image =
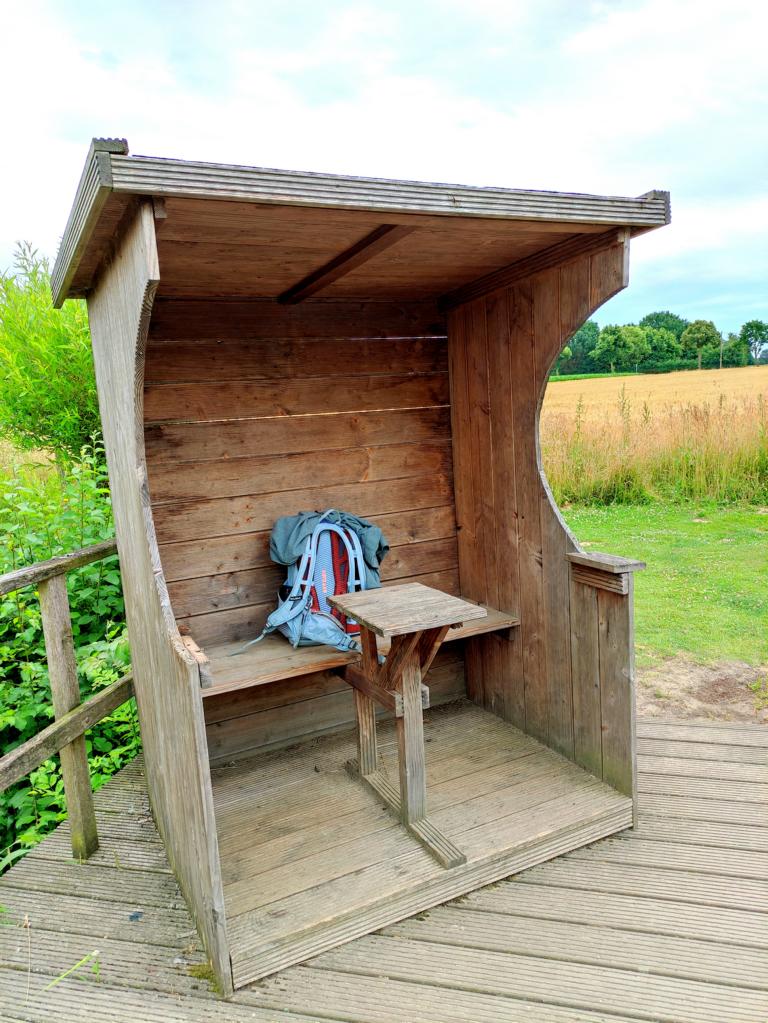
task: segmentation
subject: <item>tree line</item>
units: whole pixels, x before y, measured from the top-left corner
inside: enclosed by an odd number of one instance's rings
[[[589,320],[577,331],[557,361],[554,372],[557,376],[601,372],[667,372],[684,369],[742,366],[768,361],[768,323],[760,320],[750,320],[743,325],[738,333],[722,334],[712,321],[700,319],[690,321],[668,310],[646,314],[637,324],[599,326],[595,320]]]

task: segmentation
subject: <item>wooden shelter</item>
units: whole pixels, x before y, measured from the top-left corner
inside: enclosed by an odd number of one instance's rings
[[[630,238],[669,222],[668,193],[621,198],[355,178],[131,156],[123,139],[93,141],[53,273],[54,301],[87,297],[152,810],[171,862],[223,987],[231,989],[388,923],[632,824],[634,791],[632,573],[639,563],[583,551],[562,521],[542,474],[538,445],[538,412],[550,368],[570,336],[605,301],[627,284]],[[379,523],[392,545],[377,603],[351,607],[366,627],[364,658],[323,647],[293,649],[278,635],[233,658],[227,655],[260,630],[284,572],[268,560],[268,533],[279,515],[339,507]],[[357,720],[358,771],[367,785],[344,771]]]

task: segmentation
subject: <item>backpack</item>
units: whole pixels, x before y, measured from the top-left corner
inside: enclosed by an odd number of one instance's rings
[[[370,566],[367,573],[360,539],[355,530],[327,520],[336,513],[330,510],[322,515],[307,538],[301,558],[288,566],[287,577],[278,595],[278,607],[269,615],[261,635],[243,646],[241,651],[258,642],[266,635],[278,630],[287,637],[294,647],[326,644],[341,650],[361,650],[357,641],[360,631],[359,625],[329,604],[327,597],[364,589],[378,583],[378,573],[372,581]]]

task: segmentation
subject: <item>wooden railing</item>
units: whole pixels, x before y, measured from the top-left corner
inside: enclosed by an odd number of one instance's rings
[[[18,781],[56,753],[60,755],[73,854],[76,860],[85,860],[99,848],[98,835],[84,733],[131,697],[133,693],[132,679],[128,674],[81,704],[66,580],[67,572],[116,554],[116,543],[111,540],[0,576],[0,596],[28,586],[36,586],[38,590],[55,721],[30,739],[0,758],[0,792]]]

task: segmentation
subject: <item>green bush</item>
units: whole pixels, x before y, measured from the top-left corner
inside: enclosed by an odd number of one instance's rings
[[[100,427],[87,313],[84,302],[68,301],[60,311],[52,307],[48,263],[26,244],[17,249],[14,273],[0,276],[0,379],[4,380],[0,394],[0,428],[18,446],[25,450],[48,449],[65,462],[78,458],[81,448]]]
[[[101,541],[112,535],[111,505],[104,470],[103,450],[92,442],[66,472],[31,464],[6,470],[1,478],[0,511],[0,573]],[[0,598],[0,754],[7,752],[51,723],[52,711],[38,598],[34,588],[25,588]],[[117,557],[112,557],[69,573],[68,587],[82,698],[117,680],[127,669],[130,662]],[[58,759],[47,762],[23,781],[0,794],[0,870],[12,863],[65,816],[65,803]],[[96,788],[136,754],[140,743],[135,704],[131,700],[91,730],[87,739],[93,781]]]

